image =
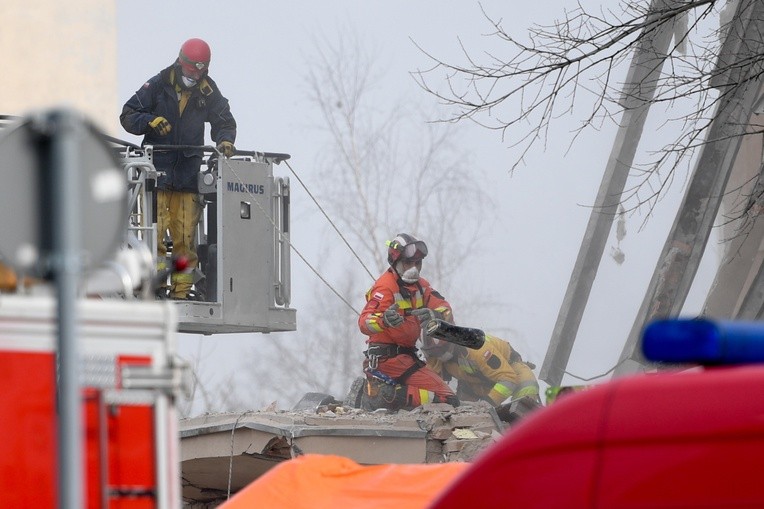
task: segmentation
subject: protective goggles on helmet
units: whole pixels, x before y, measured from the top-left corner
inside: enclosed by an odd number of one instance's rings
[[[417,261],[423,259],[428,253],[426,244],[422,241],[416,241],[416,242],[409,244],[402,248],[401,255],[401,259],[409,261]]]
[[[194,62],[181,52],[179,56],[179,59],[183,75],[189,78],[197,80],[201,79],[206,74],[208,66],[208,63],[199,61],[200,62]]]

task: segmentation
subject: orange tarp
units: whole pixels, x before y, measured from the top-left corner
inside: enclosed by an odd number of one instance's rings
[[[362,509],[422,509],[428,506],[447,485],[471,464],[465,463],[421,464],[408,465],[394,464],[363,466],[348,458],[330,455],[307,454],[281,463],[243,489],[220,507],[224,509],[258,509],[262,508],[317,509],[357,508]]]

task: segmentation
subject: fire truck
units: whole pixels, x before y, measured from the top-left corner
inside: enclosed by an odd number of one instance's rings
[[[79,180],[78,203],[65,205],[53,212],[32,210],[22,216],[43,216],[19,225],[0,223],[0,261],[19,270],[20,289],[0,295],[0,375],[5,385],[0,394],[0,483],[4,507],[51,507],[67,505],[60,492],[72,489],[83,492],[83,506],[90,508],[172,508],[181,507],[177,400],[190,386],[190,370],[176,355],[177,332],[208,334],[238,332],[275,332],[296,330],[296,311],[290,307],[289,179],[273,175],[273,166],[289,158],[287,154],[242,151],[226,160],[212,147],[193,147],[204,154],[198,189],[206,204],[197,234],[200,262],[195,279],[198,299],[191,301],[156,300],[154,289],[165,274],[155,272],[157,243],[167,241],[156,230],[155,190],[158,171],[153,164],[153,153],[175,147],[139,146],[103,135],[84,122],[69,122],[68,141],[50,137],[50,119],[3,117],[0,121],[0,153],[13,159],[0,166],[0,175],[4,180],[3,202],[26,207],[40,191],[45,198],[57,199],[47,179],[61,183],[61,172]],[[65,267],[52,277],[46,272],[63,257],[48,237],[55,233],[55,214],[78,207],[90,209],[81,226],[81,238],[91,237],[97,249],[107,253],[102,237],[117,238],[119,247],[80,275],[71,308],[76,334],[68,343],[76,346],[76,404],[73,415],[82,419],[76,452],[81,453],[81,487],[61,486],[68,473],[62,454],[64,343],[61,338],[66,316],[61,314]],[[120,176],[118,186],[126,188],[113,212],[101,203],[112,194],[104,167],[113,165]],[[111,213],[122,223],[117,232],[96,232]],[[82,259],[92,254],[83,249],[74,253]]]
[[[751,508],[764,506],[764,493],[758,483],[764,447],[764,327],[760,322],[740,322],[703,319],[666,319],[653,322],[643,332],[642,348],[647,359],[664,367],[656,373],[625,377],[560,397],[555,403],[533,415],[503,437],[433,501],[432,509],[463,508],[465,504],[489,507],[501,499],[523,508],[546,508],[565,507],[613,509],[636,508]]]
[[[177,311],[171,303],[85,299],[79,301],[80,333],[81,410],[84,429],[83,445],[85,492],[88,508],[160,508],[179,507],[178,435],[175,402],[186,382],[186,371],[175,355]],[[49,296],[2,295],[0,299],[0,366],[4,387],[0,394],[0,420],[3,503],[8,507],[55,507],[57,498],[56,423],[57,419],[56,334],[57,319],[54,299]]]

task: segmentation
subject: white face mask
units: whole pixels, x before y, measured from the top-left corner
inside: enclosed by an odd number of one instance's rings
[[[415,266],[411,267],[402,273],[400,271],[401,266],[399,266],[398,270],[397,270],[402,280],[407,283],[414,283],[418,281],[420,277],[419,269]]]
[[[181,76],[182,81],[186,88],[191,88],[196,85],[197,81],[196,79],[185,77],[187,76]]]

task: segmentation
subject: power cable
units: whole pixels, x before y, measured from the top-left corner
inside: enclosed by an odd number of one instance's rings
[[[576,379],[584,382],[588,382],[594,380],[604,377],[611,373],[620,366],[620,365],[624,363],[626,359],[623,359],[616,364],[607,371],[599,375],[594,376],[589,378],[583,378],[567,371],[568,370],[563,370],[564,373]]]
[[[376,279],[370,270],[364,263],[360,257],[347,240],[310,191],[299,176],[288,162],[289,161],[284,161],[287,166],[306,192],[313,201],[324,216],[359,262],[373,281]]]

